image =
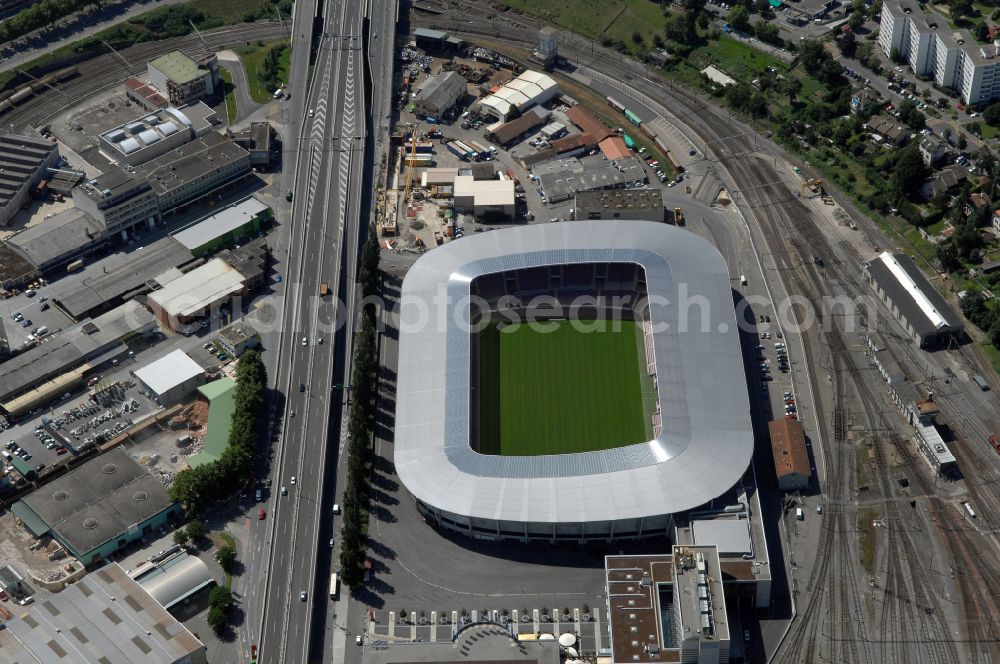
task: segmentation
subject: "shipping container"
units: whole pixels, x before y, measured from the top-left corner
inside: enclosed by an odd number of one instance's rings
[[[66,268],[67,272],[72,272],[79,269],[83,267],[84,263],[83,259],[77,259],[67,264]]]
[[[414,155],[407,155],[404,161],[405,165],[422,166],[432,166],[434,163],[432,154],[418,154]]]
[[[639,126],[643,123],[640,117],[630,110],[626,109],[624,112],[624,114],[628,120],[636,126]]]
[[[990,390],[990,386],[982,376],[976,373],[973,377],[973,381],[976,383],[980,390],[985,391]]]
[[[640,130],[647,136],[652,139],[656,139],[656,135],[648,123],[645,123],[640,126]]]
[[[428,153],[433,152],[433,141],[421,141],[416,144],[416,153]]]
[[[467,159],[471,159],[477,154],[475,150],[466,143],[459,140],[455,140],[457,141],[453,141],[457,147],[463,151]]]
[[[479,157],[484,158],[491,156],[491,150],[485,146],[480,143],[473,141],[467,141],[466,143]]]
[[[465,149],[463,145],[453,141],[447,144],[447,149],[458,157],[463,160],[467,160],[469,157],[469,151]]]
[[[624,105],[619,102],[615,99],[610,96],[606,97],[608,105],[610,106],[620,113],[624,113],[625,109]]]

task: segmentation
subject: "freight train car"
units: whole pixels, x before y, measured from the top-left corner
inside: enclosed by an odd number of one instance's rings
[[[617,112],[622,113],[625,111],[625,106],[611,96],[606,97],[608,105],[615,109]]]
[[[631,110],[625,109],[624,114],[629,121],[636,126],[641,126],[642,122],[641,118],[633,112]]]

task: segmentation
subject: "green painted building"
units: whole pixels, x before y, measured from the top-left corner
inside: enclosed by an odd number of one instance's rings
[[[191,252],[196,257],[201,257],[246,240],[270,228],[273,223],[273,211],[268,207],[252,197],[242,202],[224,209],[173,234],[172,237]]]
[[[188,462],[191,467],[195,467],[218,460],[227,446],[233,413],[235,408],[234,399],[236,383],[234,379],[226,377],[212,382],[198,388],[199,395],[209,402],[209,414],[203,451],[189,458]]]

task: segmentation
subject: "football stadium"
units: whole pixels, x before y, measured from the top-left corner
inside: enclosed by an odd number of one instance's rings
[[[635,539],[670,535],[674,515],[707,505],[734,487],[749,465],[754,443],[728,267],[719,252],[699,236],[666,224],[634,221],[582,221],[517,227],[473,235],[438,247],[421,257],[407,273],[401,293],[395,448],[396,471],[424,516],[438,526],[481,538],[556,541]]]

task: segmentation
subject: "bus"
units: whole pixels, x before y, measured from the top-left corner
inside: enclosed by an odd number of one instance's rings
[[[338,596],[339,588],[339,580],[336,573],[332,573],[330,580],[330,600],[336,600]]]

